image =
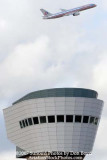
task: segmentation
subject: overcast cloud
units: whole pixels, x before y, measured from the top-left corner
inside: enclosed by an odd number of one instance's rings
[[[57,87],[81,87],[93,89],[99,92],[99,99],[104,100],[105,104],[104,108],[101,122],[99,128],[93,152],[91,156],[87,156],[86,160],[95,160],[93,159],[102,160],[107,160],[107,155],[106,153],[107,149],[107,145],[105,141],[107,133],[107,110],[106,106],[107,100],[106,101],[107,93],[107,24],[107,0],[100,1],[96,0],[53,0],[0,0],[0,156],[0,160],[15,160],[15,146],[7,139],[2,109],[8,107],[15,101],[29,92],[41,89]],[[44,8],[48,10],[53,13],[57,12],[61,8],[69,9],[75,7],[83,5],[90,3],[94,3],[98,5],[95,9],[89,10],[81,13],[81,15],[76,17],[70,16],[54,20],[42,20],[42,15],[39,9]]]

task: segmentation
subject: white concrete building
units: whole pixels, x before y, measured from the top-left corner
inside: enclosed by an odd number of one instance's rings
[[[35,152],[51,152],[55,151],[72,152],[70,151],[77,152],[92,152],[93,147],[97,131],[101,116],[103,105],[103,101],[96,98],[98,96],[97,92],[92,90],[79,88],[56,88],[54,89],[50,89],[42,90],[30,93],[17,101],[11,106],[5,109],[4,110],[4,114],[5,120],[8,139],[17,146],[17,150],[21,150]],[[27,157],[25,153],[25,158]],[[18,156],[21,157],[23,156]]]

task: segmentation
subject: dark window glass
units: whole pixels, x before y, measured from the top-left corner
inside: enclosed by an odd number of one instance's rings
[[[55,123],[55,116],[48,116],[48,123]]]
[[[46,123],[46,116],[41,116],[40,119],[40,123]]]
[[[30,126],[33,125],[32,120],[31,118],[28,118],[28,122]]]
[[[33,117],[33,120],[34,124],[39,124],[38,117]]]
[[[97,125],[98,123],[98,118],[95,118],[94,124]]]
[[[25,127],[25,123],[23,119],[22,121],[23,125],[23,127]]]
[[[73,122],[73,115],[66,115],[66,122]]]
[[[57,115],[57,122],[64,122],[64,115]]]
[[[20,128],[23,128],[23,125],[21,120],[19,123],[20,124]]]
[[[75,117],[75,122],[80,123],[81,123],[82,117],[83,116],[77,115]]]
[[[25,125],[28,126],[28,122],[26,118],[25,121]]]
[[[88,123],[89,117],[90,116],[83,116],[83,123]]]
[[[93,123],[94,125],[94,120],[95,118],[94,117],[90,117],[90,123]]]

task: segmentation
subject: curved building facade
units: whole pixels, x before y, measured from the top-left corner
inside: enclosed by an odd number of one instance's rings
[[[8,138],[18,147],[25,151],[38,152],[51,152],[55,151],[70,152],[92,152],[93,147],[97,131],[101,116],[103,105],[103,101],[98,99],[97,100],[98,95],[96,91],[87,89],[79,88],[55,88],[53,89],[49,89],[33,92],[23,97],[17,101],[13,103],[11,107],[4,109],[4,114],[6,126],[7,134]]]

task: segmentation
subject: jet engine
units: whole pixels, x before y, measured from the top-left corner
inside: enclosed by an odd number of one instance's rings
[[[79,14],[81,13],[77,12],[72,15],[75,16],[81,15]]]

